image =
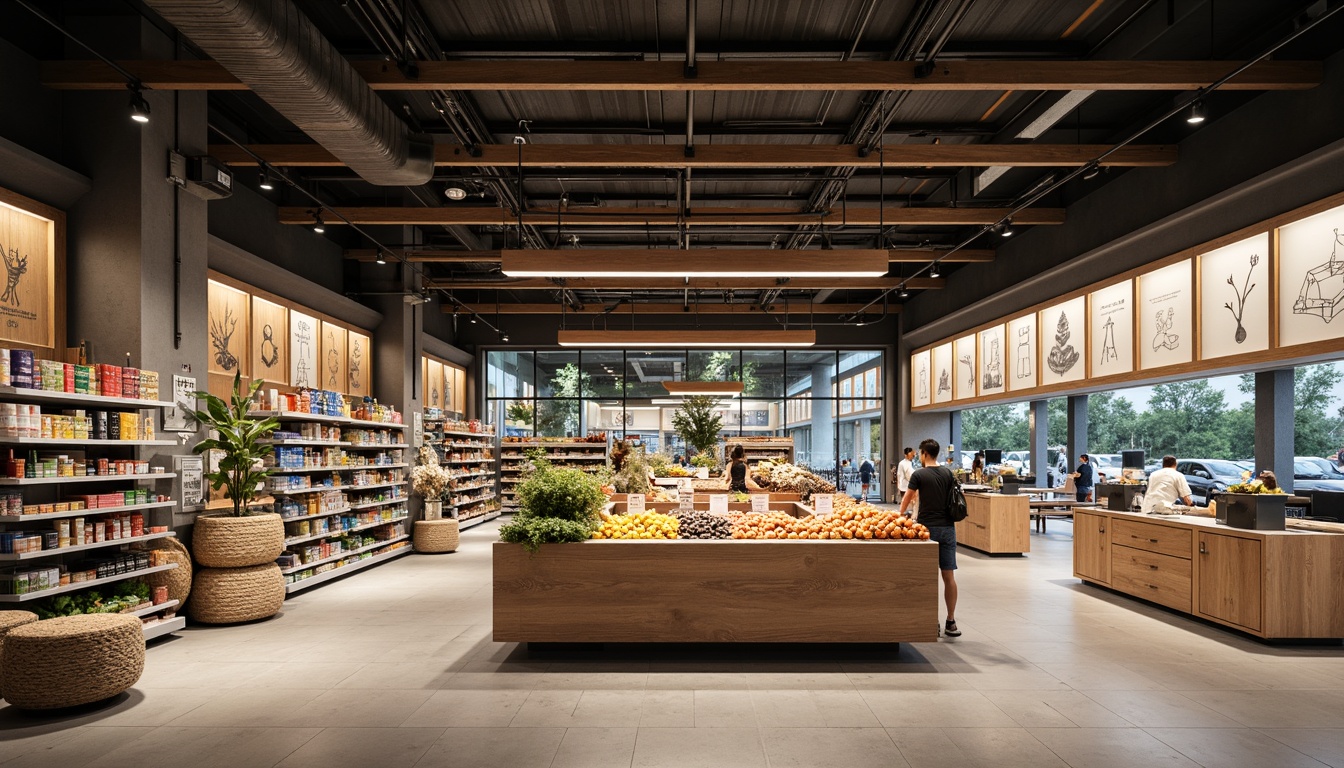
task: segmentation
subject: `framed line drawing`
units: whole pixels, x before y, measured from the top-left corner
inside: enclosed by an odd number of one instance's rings
[[[953,394],[954,400],[961,400],[975,397],[977,393],[977,370],[976,337],[972,335],[966,335],[954,341]]]
[[[1004,342],[1004,325],[996,325],[978,332],[979,359],[978,357],[979,389],[981,396],[1006,392],[1006,352]]]
[[[1011,320],[1008,324],[1008,343],[1011,350],[1010,372],[1007,377],[1009,391],[1017,391],[1035,388],[1037,384],[1037,368],[1038,356],[1036,332],[1036,314],[1031,314]]]
[[[930,405],[932,401],[931,384],[931,350],[924,350],[913,355],[911,359],[911,404],[916,407]]]
[[[1078,381],[1085,377],[1087,336],[1085,332],[1086,298],[1080,296],[1039,312],[1038,321],[1042,362],[1040,372],[1042,385]]]
[[[953,378],[955,370],[954,365],[953,344],[949,342],[934,348],[932,352],[933,402],[938,403],[950,402],[953,398]]]
[[[1138,277],[1138,320],[1140,359],[1140,369],[1147,370],[1193,361],[1193,314],[1192,261],[1188,259],[1158,269]]]
[[[1244,352],[1268,350],[1270,342],[1270,236],[1266,232],[1203,254],[1198,257],[1200,309],[1200,359],[1211,359],[1230,356]]]
[[[1132,372],[1134,368],[1133,349],[1134,330],[1133,299],[1134,285],[1132,280],[1126,280],[1092,292],[1088,298],[1088,326],[1090,366],[1090,376],[1097,377]]]
[[[1284,347],[1334,339],[1344,336],[1344,283],[1344,205],[1278,228],[1278,292],[1279,346]]]

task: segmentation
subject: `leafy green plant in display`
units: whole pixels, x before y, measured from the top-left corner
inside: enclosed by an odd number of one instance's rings
[[[716,411],[717,398],[700,395],[686,398],[681,407],[673,413],[672,420],[673,426],[686,443],[702,453],[712,454],[717,445],[719,433],[722,429],[722,418]]]
[[[216,450],[223,454],[218,463],[217,470],[206,475],[213,489],[225,488],[232,505],[232,516],[248,515],[248,505],[260,495],[260,485],[271,473],[262,466],[263,458],[273,452],[272,446],[262,442],[281,425],[274,417],[258,419],[249,416],[251,400],[262,384],[260,379],[253,382],[244,395],[240,373],[235,375],[230,403],[205,391],[196,391],[193,396],[206,402],[206,409],[192,412],[195,420],[212,431],[214,436],[201,441],[192,450],[198,454]]]
[[[534,552],[544,543],[578,542],[590,538],[598,524],[600,511],[606,500],[599,480],[579,470],[553,467],[544,462],[536,462],[536,470],[518,485],[516,493],[521,507],[513,521],[499,528],[502,541],[522,544],[528,551]]]

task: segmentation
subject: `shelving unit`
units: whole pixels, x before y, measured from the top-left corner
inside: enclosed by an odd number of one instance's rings
[[[557,439],[504,442],[500,448],[500,493],[503,509],[511,509],[516,507],[515,489],[520,481],[522,468],[526,461],[526,451],[538,448],[543,449],[548,460],[559,466],[570,466],[588,472],[595,472],[607,466],[607,442],[587,442],[566,438]]]
[[[789,437],[775,437],[767,439],[739,438],[729,438],[725,444],[724,448],[725,456],[725,464],[728,460],[727,453],[732,446],[740,444],[744,447],[745,458],[748,463],[759,461],[781,458],[792,464],[794,456],[794,446],[793,439]]]
[[[457,429],[455,423],[447,422],[434,432],[443,461],[457,484],[450,505],[451,513],[459,522],[459,530],[483,523],[500,515],[498,499],[496,459],[496,434]]]
[[[390,526],[408,523],[407,496],[408,486],[406,425],[306,413],[262,411],[254,416],[274,416],[281,421],[281,430],[302,435],[272,440],[278,451],[303,449],[302,466],[271,468],[274,476],[325,475],[339,484],[292,488],[272,481],[268,490],[276,498],[275,509],[284,519],[286,531],[285,554],[311,557],[308,562],[283,569],[288,595],[409,552],[411,548],[395,546],[409,538],[404,532],[392,536]],[[356,535],[381,539],[366,547],[323,555],[337,540]],[[367,452],[384,452],[392,459],[391,463],[354,465],[345,463]],[[338,508],[322,509],[320,496],[329,493],[340,493],[346,502]],[[375,473],[376,482],[355,482],[355,473]],[[330,530],[316,531],[309,527],[320,521],[328,522]],[[276,463],[299,463],[289,456],[282,462],[277,454]],[[349,519],[325,521],[336,516]],[[373,557],[358,557],[372,552]],[[312,558],[314,548],[319,556]]]
[[[51,507],[72,501],[71,496],[128,492],[138,486],[172,480],[178,475],[167,471],[159,473],[49,477],[0,478],[0,488],[20,496],[22,505],[28,513],[0,515],[0,530],[47,534],[65,524],[67,532],[66,545],[21,553],[0,553],[0,573],[20,573],[59,567],[64,584],[21,594],[0,594],[0,604],[31,602],[113,584],[178,567],[174,563],[78,581],[69,574],[93,573],[100,555],[115,554],[135,545],[174,537],[172,530],[150,531],[154,527],[172,527],[171,509],[178,505],[174,500],[161,500],[150,488],[143,503],[53,511]],[[39,406],[46,413],[92,412],[107,411],[109,419],[125,412],[140,413],[141,420],[158,426],[157,412],[173,406],[171,402],[0,386],[0,402]],[[0,436],[0,446],[11,446],[17,457],[33,451],[40,457],[58,454],[91,462],[104,458],[114,461],[138,459],[138,449],[179,447],[176,439],[120,439],[60,437]],[[176,600],[157,605],[149,605],[127,613],[139,617],[161,617],[144,625],[146,640],[184,628],[185,617],[161,615],[178,607]],[[95,526],[124,515],[141,515],[142,535],[96,540]],[[87,537],[76,544],[74,518],[84,518]],[[31,511],[45,507],[51,511]]]

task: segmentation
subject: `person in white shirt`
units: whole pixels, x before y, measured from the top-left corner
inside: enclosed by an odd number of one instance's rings
[[[1163,457],[1162,468],[1149,476],[1142,506],[1142,513],[1150,514],[1156,509],[1163,506],[1169,506],[1178,500],[1188,506],[1192,504],[1190,487],[1184,475],[1175,469],[1177,461],[1174,456],[1168,455]]]
[[[904,450],[904,457],[898,464],[895,470],[895,483],[898,493],[895,501],[901,500],[909,489],[909,481],[915,469],[914,463],[915,451],[907,446]],[[913,511],[917,511],[917,497],[913,504]]]

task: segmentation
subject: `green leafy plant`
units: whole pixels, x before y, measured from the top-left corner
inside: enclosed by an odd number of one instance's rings
[[[650,492],[651,486],[649,479],[650,468],[647,453],[642,449],[635,449],[629,453],[620,471],[615,474],[612,481],[613,485],[617,493],[639,493],[646,494]]]
[[[500,528],[500,536],[502,541],[521,544],[528,551],[534,553],[545,543],[581,542],[590,538],[594,528],[592,524],[547,517],[519,516],[512,522]]]
[[[686,443],[702,453],[712,454],[717,445],[719,433],[722,429],[722,418],[716,411],[717,398],[701,395],[686,398],[682,405],[672,416],[673,427]]]
[[[516,492],[521,506],[513,521],[499,528],[502,541],[522,544],[528,551],[534,552],[544,543],[578,542],[589,538],[600,520],[599,513],[606,501],[599,479],[579,470],[553,467],[544,461],[536,461],[534,471],[519,484]]]
[[[240,374],[235,375],[230,403],[205,391],[196,391],[193,396],[206,402],[206,409],[192,412],[195,420],[212,431],[214,436],[201,441],[193,449],[194,453],[201,454],[211,450],[223,452],[216,471],[206,474],[214,490],[224,488],[232,504],[232,516],[248,515],[248,505],[260,495],[259,486],[271,472],[262,466],[263,458],[273,452],[272,446],[262,442],[281,425],[274,417],[258,419],[249,416],[251,400],[262,384],[261,380],[255,380],[244,394]]]
[[[535,408],[530,404],[520,401],[513,401],[508,407],[506,411],[506,417],[508,421],[522,422],[529,426],[532,424],[535,413]]]
[[[718,462],[716,456],[712,453],[708,451],[704,451],[693,457],[690,462],[692,466],[713,469],[718,466]]]

